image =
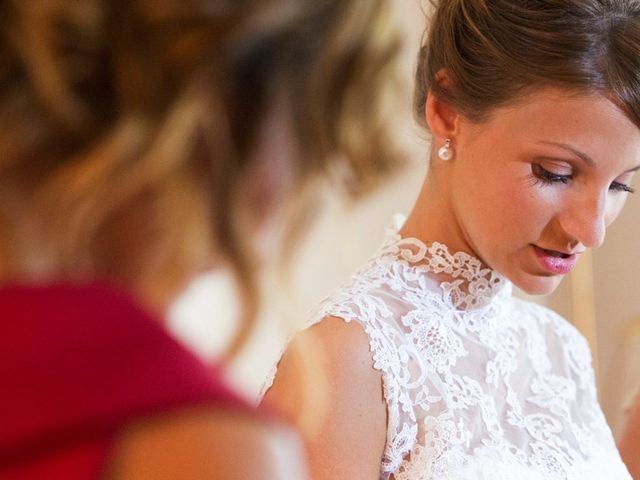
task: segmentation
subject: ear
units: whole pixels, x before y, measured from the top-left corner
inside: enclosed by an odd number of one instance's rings
[[[451,105],[430,91],[427,97],[425,109],[426,120],[434,137],[443,140],[447,138],[453,139],[458,132],[460,117],[459,112]],[[450,82],[446,71],[442,70],[437,73],[435,81],[444,88],[448,87]]]

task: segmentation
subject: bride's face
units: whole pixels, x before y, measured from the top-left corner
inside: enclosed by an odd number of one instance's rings
[[[556,90],[542,90],[518,105],[496,110],[489,120],[476,124],[461,120],[454,142],[455,155],[446,168],[450,189],[452,212],[448,212],[457,221],[462,243],[487,264],[507,277],[518,287],[531,294],[544,294],[552,292],[565,274],[571,271],[585,249],[599,247],[604,240],[606,229],[619,214],[628,196],[633,190],[631,182],[634,173],[640,166],[640,131],[613,103],[598,94],[575,96]]]

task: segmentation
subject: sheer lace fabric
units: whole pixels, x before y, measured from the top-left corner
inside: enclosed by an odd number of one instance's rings
[[[359,323],[368,334],[374,367],[381,372],[388,413],[387,440],[381,464],[381,480],[476,479],[631,479],[619,456],[596,397],[595,385],[588,344],[572,325],[546,308],[511,297],[511,283],[466,253],[450,253],[444,244],[425,245],[417,239],[401,239],[397,232],[402,219],[397,219],[380,251],[344,285],[321,304],[310,325],[330,315]]]

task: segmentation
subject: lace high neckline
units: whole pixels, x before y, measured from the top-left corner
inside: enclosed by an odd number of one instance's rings
[[[438,283],[445,300],[457,309],[468,310],[483,307],[498,299],[508,299],[511,295],[512,285],[504,276],[484,264],[476,257],[465,252],[451,252],[445,244],[437,242],[427,244],[415,237],[402,237],[399,232],[406,219],[403,215],[397,214],[388,228],[385,242],[383,246],[383,254],[394,256],[397,260],[421,269],[434,281]]]

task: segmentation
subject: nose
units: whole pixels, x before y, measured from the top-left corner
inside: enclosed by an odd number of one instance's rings
[[[606,230],[608,224],[607,203],[607,192],[597,195],[585,195],[577,201],[569,208],[564,211],[560,217],[560,223],[564,231],[574,242],[578,242],[588,248],[596,248],[602,245],[604,241]]]

